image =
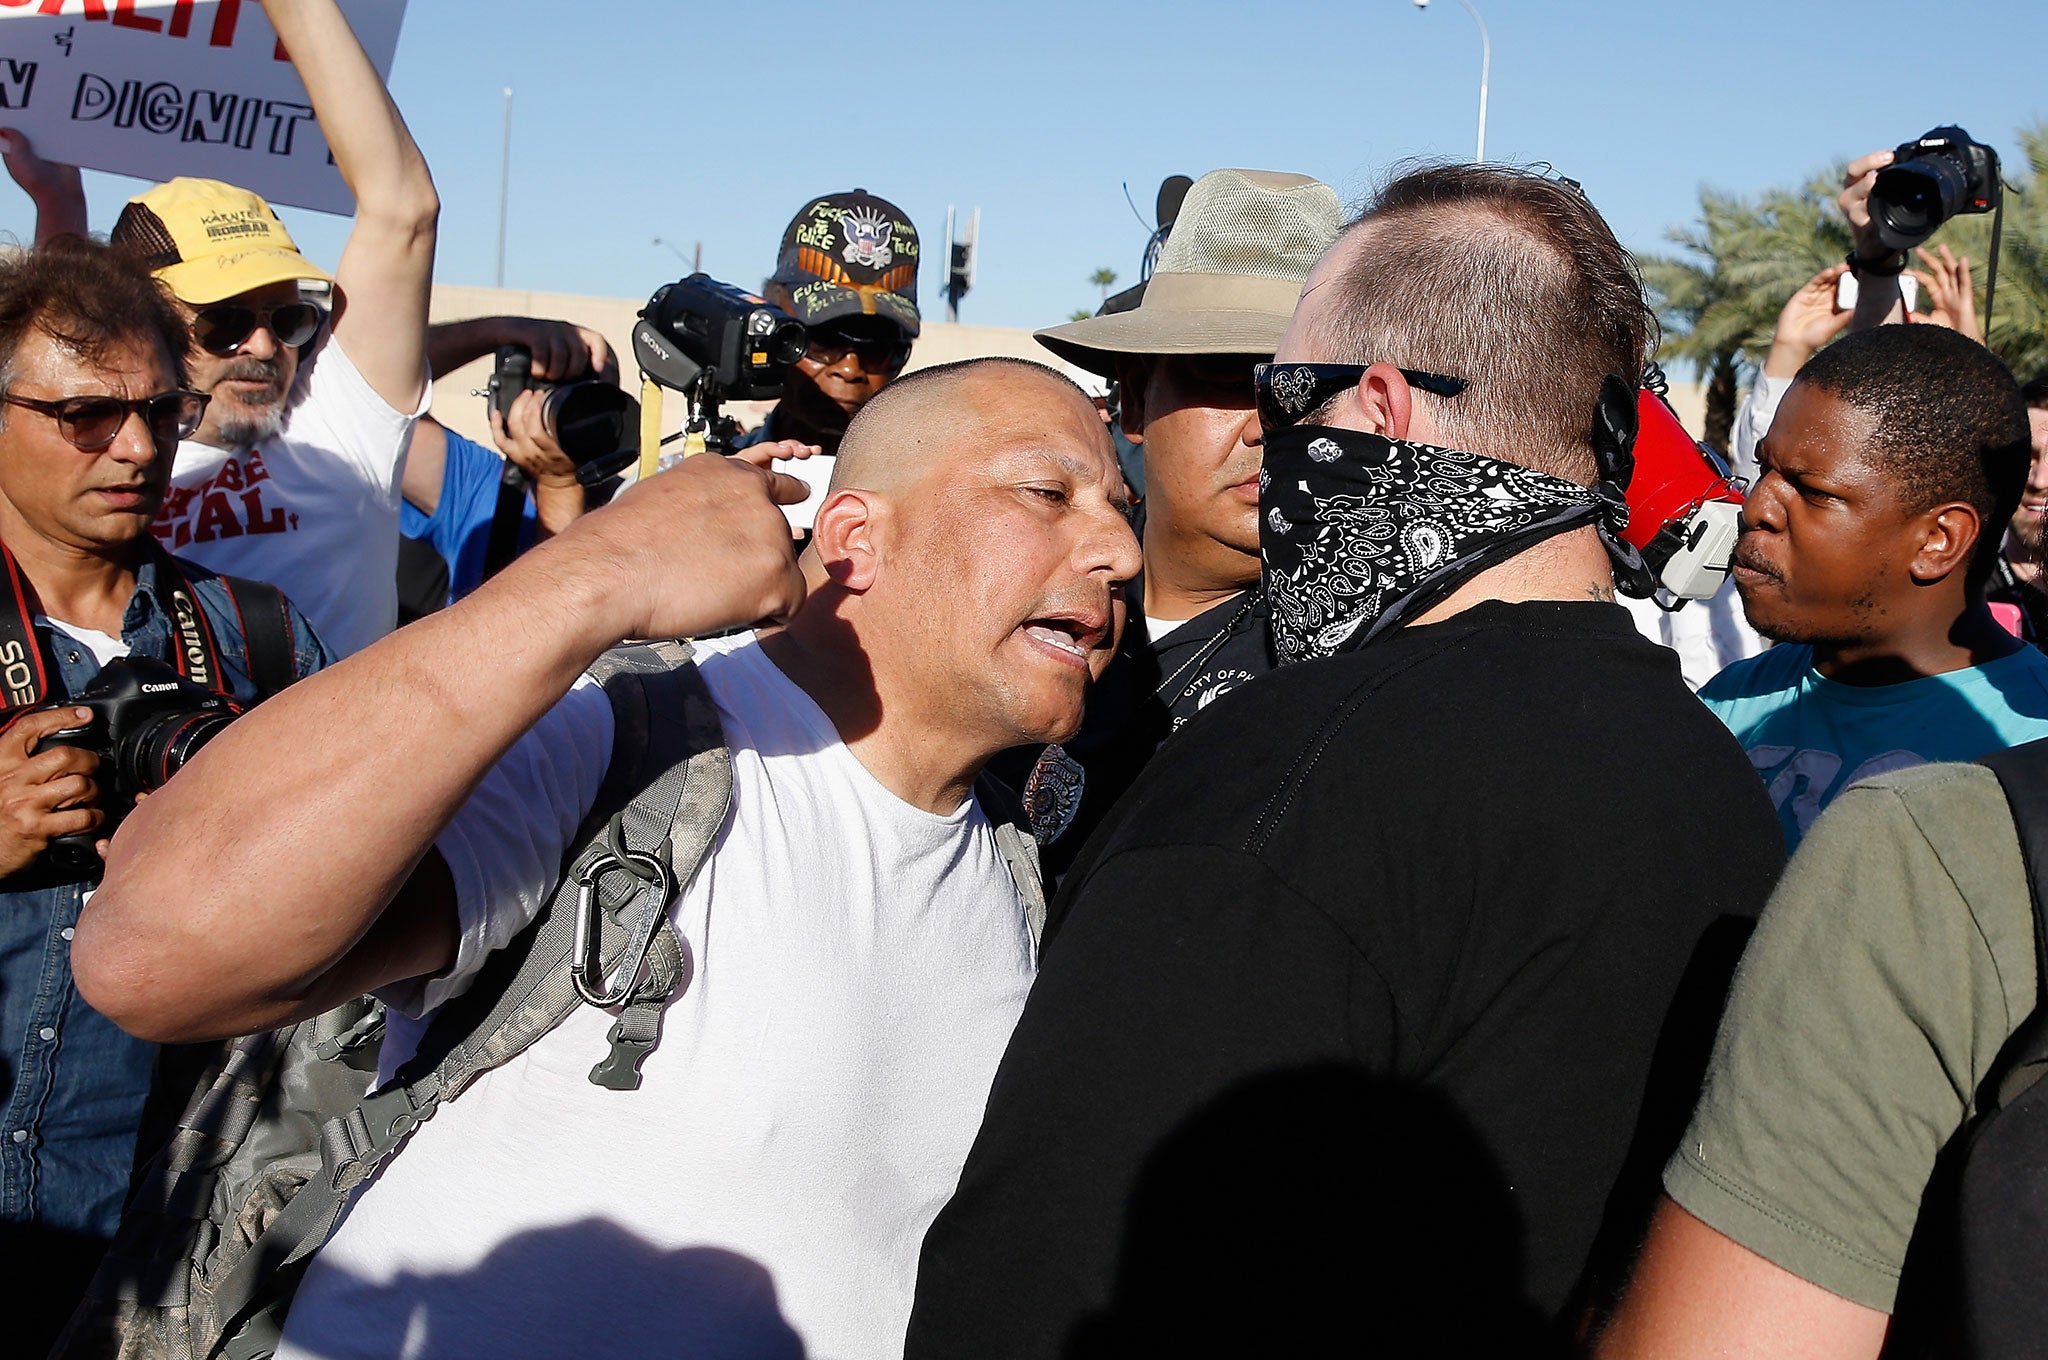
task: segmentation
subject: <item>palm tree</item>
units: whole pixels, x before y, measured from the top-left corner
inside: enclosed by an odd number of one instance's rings
[[[1779,311],[1788,297],[1820,270],[1844,257],[1850,245],[1849,229],[1833,202],[1840,176],[1838,171],[1819,176],[1797,191],[1774,189],[1753,200],[1702,189],[1700,218],[1693,226],[1670,229],[1669,238],[1684,250],[1680,256],[1646,256],[1641,263],[1646,284],[1664,330],[1659,357],[1690,362],[1707,385],[1706,442],[1727,451],[1742,381],[1751,376],[1769,348]]]
[[[1108,267],[1097,268],[1090,277],[1089,282],[1100,289],[1102,300],[1106,303],[1109,290],[1118,280],[1117,272]]]

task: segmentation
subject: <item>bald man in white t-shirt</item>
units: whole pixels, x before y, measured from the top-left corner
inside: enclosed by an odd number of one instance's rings
[[[800,498],[802,485],[737,459],[695,458],[580,521],[462,601],[280,696],[231,728],[127,826],[75,940],[81,991],[128,1029],[163,1041],[259,1031],[377,988],[405,1011],[387,1041],[386,1072],[406,1055],[425,1020],[533,917],[602,779],[612,717],[603,693],[577,676],[619,639],[695,634],[762,618],[787,620],[699,649],[733,761],[733,806],[704,867],[670,907],[691,964],[632,1096],[590,1084],[588,1046],[612,1018],[589,1007],[446,1105],[383,1165],[305,1276],[281,1355],[560,1356],[601,1344],[623,1354],[898,1356],[923,1233],[952,1190],[1036,962],[1021,898],[972,786],[997,750],[1070,736],[1122,623],[1117,587],[1139,569],[1124,485],[1093,403],[1052,370],[1017,360],[981,360],[912,374],[872,401],[849,429],[800,572],[774,501]]]

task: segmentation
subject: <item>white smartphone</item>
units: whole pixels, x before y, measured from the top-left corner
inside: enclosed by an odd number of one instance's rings
[[[1848,311],[1855,307],[1859,293],[1858,279],[1853,272],[1845,272],[1838,281],[1835,305],[1837,310]],[[1917,308],[1919,283],[1911,273],[1902,273],[1898,280],[1906,311],[1910,313]]]

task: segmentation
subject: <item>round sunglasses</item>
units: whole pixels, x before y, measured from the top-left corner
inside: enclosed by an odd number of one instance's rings
[[[307,302],[294,302],[273,307],[258,309],[235,305],[210,306],[196,310],[193,323],[193,336],[200,348],[217,357],[225,357],[235,354],[260,325],[270,331],[281,346],[296,347],[310,341],[319,328],[322,317],[319,307]]]
[[[47,401],[0,392],[0,401],[33,410],[55,419],[62,436],[75,447],[88,452],[102,451],[112,444],[132,412],[141,416],[155,443],[162,447],[172,446],[196,432],[210,399],[207,394],[182,389],[134,400],[96,394]]]

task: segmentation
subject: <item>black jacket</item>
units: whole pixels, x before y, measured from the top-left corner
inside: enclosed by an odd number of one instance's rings
[[[1658,1171],[1689,1114],[1735,951],[1783,863],[1770,801],[1735,740],[1686,690],[1672,654],[1643,640],[1612,604],[1487,604],[1334,659],[1287,667],[1224,698],[1163,748],[1076,863],[1053,909],[1041,974],[1001,1067],[958,1193],[927,1236],[907,1353],[914,1358],[1165,1353],[1412,1342],[1425,1354],[1525,1353],[1619,1264],[1589,1260],[1606,1219],[1605,1256],[1624,1260],[1656,1194]]]

